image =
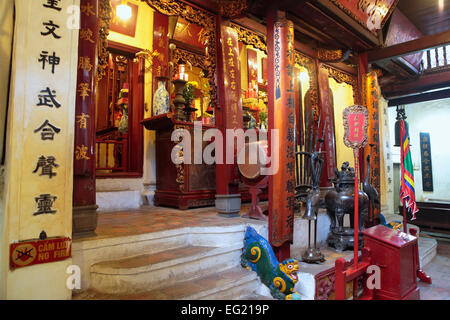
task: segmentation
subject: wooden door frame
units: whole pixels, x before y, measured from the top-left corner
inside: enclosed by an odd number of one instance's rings
[[[143,150],[144,152],[143,133],[144,129],[140,123],[144,117],[145,64],[144,61],[140,60],[137,67],[137,74],[135,75],[133,71],[135,70],[134,65],[128,70],[129,74],[129,81],[131,90],[129,96],[129,110],[128,117],[129,121],[128,126],[128,154],[127,165],[129,172],[108,173],[106,174],[97,173],[95,177],[99,179],[122,178],[141,178],[143,175]],[[143,50],[143,49],[116,42],[112,41],[108,41],[108,48],[115,52],[121,52],[131,54],[135,54]]]

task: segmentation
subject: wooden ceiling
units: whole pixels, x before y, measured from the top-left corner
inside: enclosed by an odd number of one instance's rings
[[[405,14],[412,23],[425,35],[430,35],[445,31],[450,29],[450,0],[400,0],[397,6],[403,14]]]

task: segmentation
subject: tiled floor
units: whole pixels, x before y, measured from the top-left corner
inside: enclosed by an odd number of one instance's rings
[[[74,241],[81,240],[106,238],[135,235],[185,227],[204,226],[226,226],[248,222],[248,219],[244,219],[240,217],[229,217],[218,214],[214,207],[201,208],[186,210],[178,210],[173,208],[159,207],[142,207],[138,209],[109,212],[99,212],[97,229],[95,230],[96,236],[92,236],[80,238],[74,237]],[[242,204],[241,215],[248,211],[249,204]]]
[[[437,251],[437,255],[428,265],[424,267],[424,271],[432,278],[432,284],[419,283],[421,298],[423,300],[450,300],[450,241],[438,241]]]

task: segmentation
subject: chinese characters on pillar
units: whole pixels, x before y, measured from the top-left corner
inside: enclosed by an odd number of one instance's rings
[[[295,173],[295,108],[294,45],[294,39],[293,22],[283,19],[275,23],[274,28],[274,85],[274,110],[269,110],[273,115],[274,123],[273,128],[279,131],[279,170],[271,178],[273,199],[270,210],[269,219],[270,240],[272,245],[279,247],[283,245],[286,241],[292,242],[293,238]]]
[[[41,72],[35,79],[38,83],[42,83],[43,87],[37,95],[36,99],[34,116],[38,118],[42,116],[42,124],[33,130],[33,134],[38,134],[40,138],[42,148],[39,152],[48,153],[53,152],[55,141],[55,135],[60,133],[62,130],[41,115],[47,110],[51,111],[66,107],[58,100],[58,92],[53,86],[57,80],[60,73],[60,66],[64,63],[64,59],[59,51],[60,42],[65,40],[62,34],[61,27],[67,18],[62,12],[63,5],[61,0],[40,0],[40,4],[44,9],[43,13],[49,15],[44,17],[40,30],[34,30],[36,37],[42,38],[42,46],[39,50],[39,54],[36,61],[39,64]],[[42,155],[35,160],[33,173],[42,179],[46,178],[53,181],[60,166],[55,156],[51,154],[46,156]],[[49,214],[56,214],[58,211],[54,206],[58,198],[56,195],[48,193],[38,193],[34,198],[36,211],[32,213],[35,216]],[[51,188],[54,182],[47,182],[42,184]]]
[[[224,42],[223,46],[224,76],[225,88],[226,92],[225,101],[226,128],[233,129],[243,128],[241,93],[241,83],[239,63],[239,54],[238,37],[236,31],[232,28],[224,26],[222,28],[222,38]]]
[[[422,173],[422,177],[423,191],[428,192],[433,192],[433,178],[432,165],[431,156],[430,133],[424,133],[420,132],[420,143],[421,157]]]
[[[94,111],[92,106],[95,106],[95,91],[96,59],[95,54],[98,40],[97,23],[98,17],[95,0],[81,0],[80,5],[80,17],[79,44],[77,70],[76,107],[75,112],[76,116],[75,123],[74,170],[75,177],[80,176],[91,176],[95,174],[95,144],[95,129],[92,122],[95,118]]]
[[[377,190],[379,195],[381,194],[380,185],[380,137],[379,108],[379,104],[381,93],[376,72],[371,72],[366,75],[366,87],[367,107],[369,114],[368,136],[369,140],[364,153],[365,155],[369,154],[371,155],[370,164],[372,172],[370,178],[373,185]],[[374,218],[378,218],[380,210],[380,206],[379,205],[374,208]]]
[[[15,29],[14,56],[11,65],[11,72],[14,76],[11,80],[11,104],[8,116],[10,141],[8,154],[6,160],[11,164],[9,174],[5,181],[9,190],[6,200],[8,204],[5,214],[13,217],[8,226],[14,230],[14,236],[7,241],[20,242],[40,238],[66,238],[72,235],[72,198],[73,138],[75,121],[76,74],[78,59],[78,32],[76,20],[80,17],[76,12],[80,5],[80,0],[14,0],[16,22],[27,21]]]

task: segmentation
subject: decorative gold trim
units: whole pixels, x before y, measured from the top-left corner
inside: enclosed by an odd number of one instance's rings
[[[151,7],[162,14],[169,15],[177,15],[192,23],[200,25],[203,29],[202,36],[206,41],[206,60],[203,64],[203,69],[208,70],[208,77],[210,85],[211,97],[211,104],[216,107],[217,103],[217,86],[215,81],[216,77],[216,16],[202,9],[190,6],[187,4],[180,1],[170,0],[139,0],[147,3]]]
[[[229,19],[233,19],[241,17],[248,8],[247,1],[248,0],[216,0],[214,1],[218,4],[220,15]]]
[[[242,42],[247,45],[250,45],[257,49],[264,51],[267,55],[267,40],[265,36],[263,35],[258,34],[240,26],[232,23],[229,25],[236,30],[238,34],[238,40]]]
[[[339,83],[346,83],[354,87],[357,87],[357,78],[354,76],[350,74],[346,73],[327,65],[322,65],[321,68],[323,68],[327,70],[328,71],[328,75],[334,79]]]
[[[308,69],[309,68],[315,66],[314,59],[307,56],[303,54],[298,51],[294,51],[294,62]]]
[[[188,62],[193,66],[198,67],[202,69],[205,67],[205,56],[188,51],[177,47],[173,52],[172,61],[177,61],[181,59],[182,60]]]
[[[359,89],[357,77],[348,73],[342,71],[332,67],[328,65],[323,64],[321,67],[327,70],[329,76],[339,83],[345,83],[351,85],[353,88],[353,94],[354,102],[356,103],[360,103],[364,104],[364,101],[361,101],[361,99],[359,95]]]
[[[320,48],[319,48],[317,53],[318,55],[318,59],[325,62],[333,62],[338,61],[343,58],[344,54],[342,50],[338,49],[339,50],[331,50]]]
[[[108,46],[108,42],[107,38],[109,34],[110,25],[111,17],[112,10],[110,0],[99,0],[99,20],[98,18],[99,27],[98,34],[99,32],[98,45],[98,58],[97,77],[97,81],[100,81],[106,73],[107,68],[109,63],[109,53],[107,50]]]

